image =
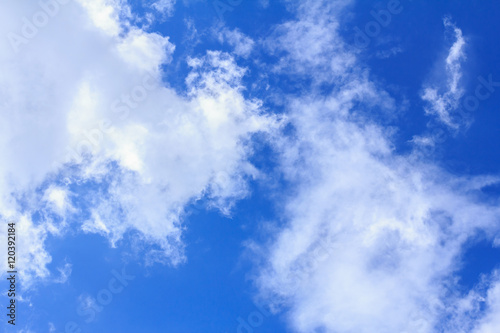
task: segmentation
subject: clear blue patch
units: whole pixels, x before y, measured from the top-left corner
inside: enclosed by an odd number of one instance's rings
[[[480,240],[476,240],[471,242],[466,246],[461,259],[462,265],[461,269],[456,273],[460,280],[460,284],[466,291],[470,290],[480,282],[483,275],[489,276],[500,264],[500,247],[494,247],[491,241],[486,239],[482,239]]]

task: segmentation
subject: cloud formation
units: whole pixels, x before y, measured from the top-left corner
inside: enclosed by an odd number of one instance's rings
[[[185,59],[187,69],[182,90],[171,87],[162,68],[168,68],[176,56],[176,47],[169,37],[136,25],[139,19],[125,0],[52,0],[49,7],[33,2],[12,2],[0,14],[0,29],[9,37],[0,40],[0,65],[4,71],[0,79],[0,157],[9,163],[0,164],[0,221],[17,221],[22,286],[30,288],[40,280],[63,283],[72,277],[70,262],[57,263],[55,273],[47,269],[53,258],[45,246],[48,239],[58,240],[72,232],[93,233],[107,238],[113,247],[132,234],[146,252],[147,261],[176,265],[185,261],[183,237],[187,207],[199,199],[228,216],[236,201],[248,195],[248,180],[263,176],[251,162],[255,136],[264,137],[273,150],[287,190],[278,194],[279,223],[266,230],[270,239],[266,244],[250,243],[259,258],[255,280],[260,296],[273,310],[285,313],[292,332],[461,332],[491,333],[499,330],[500,292],[499,271],[486,272],[472,289],[463,291],[459,273],[465,247],[481,235],[497,247],[500,239],[500,199],[485,196],[483,189],[500,183],[498,175],[462,177],[448,173],[418,151],[401,154],[395,148],[394,129],[381,124],[380,114],[390,117],[402,110],[381,83],[371,78],[369,69],[358,60],[355,50],[342,39],[342,19],[354,1],[305,0],[284,2],[293,18],[277,24],[260,40],[224,26],[211,29],[220,43],[231,46],[231,53],[211,49]],[[445,18],[444,26],[454,37],[441,71],[445,80],[425,85],[421,97],[427,104],[423,112],[434,116],[453,130],[461,127],[453,115],[463,95],[462,81],[466,42],[461,30]],[[257,53],[267,53],[252,64],[262,70],[257,79],[298,84],[300,92],[262,97],[266,102],[278,100],[285,116],[279,117],[250,91],[261,83],[244,84],[248,69],[238,65]],[[148,3],[166,15],[171,15],[175,2],[162,0]],[[185,19],[193,44],[201,43],[193,20]],[[282,87],[265,86],[273,94],[279,94]],[[420,137],[420,144],[429,144],[432,138]],[[89,298],[83,293],[80,302],[89,303]],[[6,263],[4,251],[0,257]]]
[[[483,325],[476,321],[480,316],[477,312],[465,311],[465,303],[472,309],[479,298],[466,298],[457,293],[459,283],[456,274],[461,264],[460,258],[466,242],[473,239],[481,229],[488,235],[498,235],[500,218],[498,199],[486,204],[479,199],[483,187],[500,182],[498,177],[461,178],[451,175],[417,153],[400,155],[395,152],[391,131],[378,123],[372,111],[380,108],[391,112],[395,108],[392,99],[372,81],[336,32],[342,10],[326,1],[305,2],[294,11],[298,19],[281,24],[269,44],[280,46],[288,56],[279,64],[284,72],[308,68],[312,87],[306,95],[290,97],[286,103],[293,134],[280,141],[281,167],[293,190],[283,213],[286,221],[269,243],[260,247],[253,245],[263,257],[256,280],[262,298],[276,311],[284,310],[293,330],[299,332],[458,332],[464,327],[480,327],[477,332],[485,332],[495,319],[485,316]],[[464,42],[459,29],[455,29],[457,39],[447,59],[449,99],[453,100],[462,94],[459,84]],[[313,88],[326,77],[335,78],[335,87],[327,96]],[[488,283],[485,288],[492,311],[496,308],[496,284]],[[312,31],[324,31],[315,38],[309,38]],[[317,55],[309,57],[308,50],[316,51]],[[281,42],[284,35],[288,43]]]
[[[167,36],[143,30],[132,23],[130,8],[123,1],[101,0],[79,0],[63,4],[53,1],[54,14],[46,25],[37,28],[37,33],[20,44],[13,44],[7,39],[1,39],[0,64],[5,71],[0,79],[2,126],[0,155],[5,162],[0,167],[0,207],[2,221],[18,220],[20,237],[20,264],[24,267],[23,283],[28,286],[35,278],[47,278],[51,275],[47,268],[52,256],[43,248],[48,235],[62,236],[70,229],[102,234],[114,245],[127,233],[135,233],[144,244],[152,245],[150,260],[176,264],[183,261],[182,220],[185,207],[200,198],[206,198],[212,206],[228,214],[234,201],[246,195],[246,180],[259,174],[247,160],[252,153],[252,137],[259,133],[272,132],[278,125],[276,118],[262,113],[259,100],[245,99],[241,82],[246,70],[239,67],[230,55],[216,51],[189,60],[190,74],[186,79],[187,91],[180,94],[163,82],[161,67],[169,64],[176,49]],[[10,3],[1,14],[0,30],[23,35],[26,25],[37,25],[36,15],[45,11],[37,2],[27,3]]]
[[[448,18],[444,18],[444,27],[453,34],[455,40],[449,51],[445,61],[444,75],[446,83],[438,86],[430,85],[425,87],[422,94],[421,98],[429,104],[425,110],[427,114],[436,116],[440,121],[452,129],[457,129],[460,125],[453,113],[456,113],[460,106],[461,99],[464,94],[464,90],[460,83],[463,75],[462,70],[462,64],[466,59],[465,51],[466,41],[461,30]]]

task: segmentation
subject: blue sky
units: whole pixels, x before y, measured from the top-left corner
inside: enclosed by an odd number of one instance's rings
[[[6,248],[8,222],[16,221],[18,285],[16,326],[9,325],[5,317],[0,325],[3,332],[275,332],[347,332],[491,333],[500,331],[500,82],[499,3],[491,1],[231,0],[45,0],[4,4],[0,13],[0,115],[0,193],[1,245]],[[2,280],[7,278],[7,252],[2,251]],[[1,304],[8,304],[7,283],[2,284]]]

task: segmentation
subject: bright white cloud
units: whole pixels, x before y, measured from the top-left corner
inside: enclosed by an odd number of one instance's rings
[[[258,176],[258,172],[246,161],[252,152],[252,135],[273,131],[278,125],[276,119],[261,113],[259,101],[245,99],[240,81],[246,70],[237,66],[232,56],[218,52],[209,52],[204,56],[190,60],[191,73],[187,79],[188,92],[181,95],[161,82],[160,67],[169,64],[175,48],[168,37],[138,29],[129,22],[130,10],[122,1],[102,0],[81,0],[58,6],[58,12],[25,43],[16,44],[16,53],[8,38],[0,41],[0,65],[4,71],[0,79],[1,117],[0,155],[5,162],[0,165],[0,212],[3,220],[18,220],[20,239],[30,243],[20,243],[23,285],[29,285],[37,278],[47,278],[51,275],[46,266],[52,259],[43,246],[49,235],[63,235],[69,226],[106,236],[114,246],[128,232],[135,233],[141,241],[153,244],[154,251],[147,258],[177,264],[183,260],[182,223],[184,208],[192,202],[204,197],[224,213],[229,213],[232,203],[246,194],[246,178]],[[0,31],[23,34],[23,16],[29,17],[42,10],[36,2],[24,3],[16,2],[5,6],[0,15]],[[83,211],[72,200],[84,200],[90,217],[87,221],[76,222],[68,218]],[[91,183],[99,189],[88,196],[73,192]],[[40,212],[42,218],[32,219],[31,213]],[[61,279],[70,271],[63,269]]]
[[[48,209],[55,212],[59,215],[64,217],[67,212],[74,212],[75,210],[71,202],[68,191],[65,189],[57,186],[51,185],[46,190],[44,194],[43,200],[47,202],[48,206]]]
[[[452,31],[455,40],[445,60],[446,65],[443,74],[446,79],[446,84],[441,86],[430,85],[425,87],[421,97],[425,101],[430,105],[425,109],[427,114],[435,115],[442,122],[451,128],[456,129],[461,125],[454,119],[453,113],[458,110],[461,99],[464,94],[464,90],[460,84],[460,81],[463,75],[462,64],[466,58],[465,51],[466,41],[461,30],[453,24],[449,18],[445,18],[444,21],[445,28]]]
[[[122,9],[121,4],[119,0],[77,0],[87,11],[88,15],[94,26],[98,28],[103,32],[110,36],[118,36],[122,29],[120,22],[120,13],[124,12]]]
[[[256,250],[264,259],[256,282],[261,291],[260,296],[268,301],[272,308],[285,310],[293,330],[300,332],[416,332],[427,333],[439,331],[457,332],[458,322],[473,327],[477,317],[464,310],[467,300],[450,292],[458,283],[454,274],[459,266],[464,243],[482,229],[491,235],[499,234],[500,210],[497,202],[489,204],[483,203],[477,198],[482,188],[500,181],[498,177],[461,178],[450,175],[417,154],[398,156],[392,148],[391,131],[370,120],[370,111],[378,107],[392,111],[395,105],[387,94],[375,86],[363,72],[336,32],[341,8],[330,5],[329,1],[306,2],[296,10],[298,19],[281,25],[276,30],[280,32],[266,43],[278,46],[289,55],[280,65],[283,71],[294,70],[304,74],[305,67],[310,69],[310,78],[315,81],[311,93],[287,100],[289,119],[294,128],[293,135],[278,144],[285,176],[294,187],[284,212],[287,222],[267,245]],[[460,35],[448,58],[450,74],[450,91],[460,92],[457,62],[461,57],[463,42]],[[328,77],[336,78],[336,89],[327,97],[314,91],[314,85]],[[494,286],[487,285],[490,291],[491,304],[495,302]],[[441,331],[437,327],[439,323],[446,325]],[[486,323],[493,322],[486,317]]]

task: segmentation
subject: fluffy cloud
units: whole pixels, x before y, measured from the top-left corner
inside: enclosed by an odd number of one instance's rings
[[[459,281],[455,274],[459,267],[464,244],[482,230],[493,237],[499,233],[500,211],[497,198],[485,203],[479,199],[483,187],[500,182],[499,177],[460,178],[447,173],[418,154],[398,155],[394,150],[390,131],[374,121],[371,112],[378,108],[394,111],[394,104],[388,95],[370,80],[336,33],[337,19],[343,9],[326,2],[315,1],[304,3],[296,9],[297,20],[285,23],[276,28],[279,33],[266,43],[280,47],[288,55],[279,68],[306,74],[305,68],[310,68],[311,92],[303,96],[290,98],[287,103],[288,115],[294,130],[277,144],[281,152],[282,170],[293,188],[284,211],[286,222],[267,245],[257,248],[263,259],[256,281],[262,297],[276,310],[284,309],[294,332],[458,332],[464,327],[476,327],[479,314],[465,308],[473,308],[479,298],[465,298],[456,292]],[[453,46],[447,61],[450,74],[450,91],[458,94],[459,68],[456,62],[461,59],[463,44],[462,35],[457,35],[459,42]],[[326,77],[335,78],[335,87],[328,96],[316,92],[314,85],[324,81]],[[493,313],[496,306],[496,285],[486,284]],[[495,325],[492,315],[485,317],[479,332],[488,332],[490,325]],[[337,64],[353,65],[344,67]]]
[[[52,259],[44,249],[44,243],[49,235],[61,236],[70,228],[103,234],[115,245],[128,231],[137,234],[141,240],[154,246],[150,259],[176,264],[183,260],[182,219],[184,208],[193,201],[204,197],[223,212],[228,213],[234,200],[246,195],[246,178],[258,176],[258,172],[247,160],[252,151],[252,138],[255,134],[273,131],[277,124],[276,118],[262,114],[259,101],[245,99],[240,81],[246,70],[237,66],[232,56],[218,52],[209,52],[204,56],[190,60],[191,74],[186,78],[188,91],[181,95],[161,81],[161,66],[168,65],[176,49],[168,37],[136,28],[129,19],[132,15],[124,2],[108,0],[79,0],[75,2],[53,2],[50,13],[36,2],[9,4],[0,14],[0,31],[11,33],[14,39],[1,39],[0,65],[5,72],[0,79],[1,117],[0,155],[5,162],[0,165],[0,212],[3,221],[18,220],[20,239],[30,239],[30,244],[19,243],[23,284],[28,285],[37,278],[47,278],[51,275],[46,266]],[[43,24],[36,20],[43,14],[49,19]],[[60,279],[65,279],[70,270],[65,266]]]

